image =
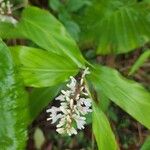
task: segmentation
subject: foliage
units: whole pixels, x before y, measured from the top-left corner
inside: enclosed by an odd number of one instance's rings
[[[24,148],[27,137],[27,128],[29,119],[28,104],[27,94],[24,89],[23,84],[21,81],[21,77],[19,76],[18,75],[18,70],[14,65],[12,57],[10,51],[4,43],[0,40],[0,69],[1,67],[0,74],[0,115],[1,113],[0,121],[0,144],[2,149],[13,150],[19,149],[23,149]]]
[[[91,1],[87,0],[81,1],[70,0],[64,4],[58,0],[49,0],[49,6],[57,15],[58,19],[53,16],[53,14],[45,10],[31,6],[24,8],[21,17],[16,25],[4,22],[0,22],[0,37],[7,42],[19,38],[24,44],[12,44],[11,47],[7,47],[4,42],[0,41],[0,90],[0,110],[1,114],[0,125],[0,144],[3,149],[12,149],[17,150],[24,149],[27,136],[27,127],[58,93],[61,88],[62,84],[68,80],[70,76],[76,76],[84,69],[88,66],[91,73],[87,79],[93,100],[93,118],[92,120],[93,132],[97,141],[98,149],[104,150],[109,149],[115,150],[119,148],[115,139],[115,136],[106,115],[108,108],[110,104],[110,100],[124,110],[147,128],[150,129],[150,94],[144,87],[135,81],[129,80],[122,76],[117,70],[91,62],[85,59],[78,45],[74,39],[79,40],[79,45],[82,46],[86,43],[92,43],[92,47],[97,46],[97,54],[111,54],[126,53],[149,42],[150,31],[149,28],[150,23],[148,14],[149,6],[147,2],[127,1],[116,0],[100,1],[95,0]],[[149,51],[142,55],[132,69],[130,73],[134,73],[149,55]],[[81,21],[81,17],[72,16],[74,12],[86,15]],[[33,88],[28,98],[24,87]],[[98,103],[93,95],[94,91],[97,93]],[[59,22],[62,21],[64,26]]]
[[[150,50],[147,50],[142,53],[144,54],[141,54],[141,55],[134,64],[131,68],[129,74],[130,75],[134,74],[144,63],[146,60],[150,58]]]
[[[81,38],[82,44],[93,43],[97,46],[97,54],[112,54],[126,53],[138,47],[143,46],[147,41],[148,43],[150,35],[149,28],[150,23],[147,15],[150,7],[146,7],[146,4],[141,2],[141,3],[134,0],[122,1],[124,0],[107,0],[109,1],[101,0],[99,3],[99,0],[94,0],[93,4],[83,13],[83,16],[78,17],[79,23],[80,23],[82,32],[81,33]],[[83,19],[80,18],[82,17]]]
[[[103,112],[97,105],[98,104],[94,104],[93,107],[93,131],[95,135],[98,146],[98,148],[104,150],[102,149],[116,150],[117,148],[118,147],[116,142],[115,139],[114,135],[112,131],[108,120],[107,119],[107,118]],[[108,143],[109,140],[109,145]]]

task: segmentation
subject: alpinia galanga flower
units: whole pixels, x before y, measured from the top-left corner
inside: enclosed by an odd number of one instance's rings
[[[13,5],[11,4],[9,0],[8,0],[5,2],[4,0],[0,0],[0,21],[4,22],[8,22],[14,24],[14,26],[17,22],[18,21],[11,16],[12,14],[12,9]]]
[[[92,111],[91,106],[91,99],[89,98],[87,89],[85,85],[84,80],[85,76],[90,73],[88,69],[87,67],[82,73],[81,77],[80,78],[78,82],[74,77],[71,76],[70,79],[71,80],[69,84],[67,84],[67,90],[62,90],[60,95],[54,99],[60,101],[60,106],[58,107],[52,106],[49,110],[48,108],[47,113],[50,113],[50,117],[46,120],[51,120],[53,124],[57,122],[58,122],[56,131],[61,134],[66,134],[66,133],[70,136],[73,134],[77,134],[77,129],[84,129],[84,125],[86,124],[86,119],[85,115]]]

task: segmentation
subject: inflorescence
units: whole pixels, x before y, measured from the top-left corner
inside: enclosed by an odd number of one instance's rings
[[[58,122],[56,131],[61,134],[66,134],[66,133],[70,136],[73,134],[77,134],[77,129],[84,129],[84,125],[86,124],[86,119],[85,115],[92,111],[91,106],[91,100],[88,93],[87,88],[84,81],[85,76],[90,73],[87,67],[82,73],[81,77],[80,78],[78,82],[75,78],[71,76],[70,79],[71,80],[69,84],[67,84],[67,90],[62,90],[60,95],[54,99],[60,101],[60,106],[58,107],[53,106],[49,109],[47,109],[47,113],[50,113],[50,117],[46,120],[51,120],[53,124],[57,122]]]
[[[5,1],[4,0],[0,0],[0,21],[4,22],[8,22],[14,24],[14,26],[17,22],[17,20],[12,17],[12,10],[13,6],[10,2],[9,0]]]

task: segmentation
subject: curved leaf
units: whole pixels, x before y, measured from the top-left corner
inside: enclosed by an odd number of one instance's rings
[[[130,71],[129,74],[130,75],[134,74],[144,63],[149,57],[150,59],[150,50],[146,50],[145,52],[140,55],[140,56],[136,61],[133,66],[132,66]]]
[[[13,47],[12,50],[13,55],[15,59],[19,62],[21,75],[22,75],[26,86],[39,87],[43,87],[54,86],[65,81],[69,79],[70,76],[75,75],[78,71],[78,66],[74,64],[74,62],[69,58],[62,56],[58,55],[54,53],[39,49],[29,47],[25,47],[21,46],[19,47]]]
[[[67,32],[63,25],[49,12],[45,10],[40,9],[36,7],[30,7],[32,6],[28,7],[23,10],[22,17],[19,23],[15,26],[12,25],[7,23],[0,23],[0,29],[1,29],[0,33],[0,37],[5,38],[24,38],[32,41],[42,48],[46,50],[51,51],[58,54],[64,55],[64,54],[70,57],[79,67],[83,66],[85,61],[76,43],[72,38]]]
[[[149,118],[150,110],[150,93],[144,89],[141,85],[133,81],[127,79],[123,77],[116,71],[107,67],[103,67],[99,65],[97,65],[93,70],[90,77],[91,80],[96,89],[101,91],[111,100],[136,119],[145,126],[150,129],[150,116]]]
[[[111,129],[109,122],[107,118],[100,108],[95,104],[93,106],[93,131],[97,142],[98,148],[100,150],[117,150],[118,148],[117,144],[115,140],[115,137]]]
[[[28,123],[29,118],[27,104],[28,106],[27,96],[25,91],[22,85],[21,80],[18,75],[17,71],[12,60],[10,51],[9,50],[4,43],[0,40],[0,115],[1,113],[0,122],[0,145],[1,149],[6,150],[17,150],[24,149],[27,137],[27,133],[26,130]]]
[[[64,54],[68,55],[80,68],[84,63],[84,59],[81,54],[79,49],[75,42],[72,38],[67,32],[66,30],[60,22],[53,16],[48,12],[35,7],[27,7],[23,12],[22,18],[20,23],[19,27],[22,31],[22,33],[26,38],[31,40],[41,47],[49,51],[51,51],[58,54]]]

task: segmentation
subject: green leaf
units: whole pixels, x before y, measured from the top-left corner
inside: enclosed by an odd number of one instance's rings
[[[97,97],[100,104],[100,107],[103,112],[106,112],[108,109],[111,101],[110,101],[108,97],[103,94],[102,92],[97,89],[96,93],[97,91]]]
[[[133,66],[132,66],[130,71],[129,74],[130,75],[134,74],[144,63],[149,57],[150,59],[150,50],[146,50],[145,52],[140,55],[140,56],[136,61]]]
[[[150,0],[143,0],[143,2],[150,3]]]
[[[22,33],[27,39],[31,40],[36,43],[40,47],[58,54],[62,55],[66,54],[68,56],[80,67],[82,67],[84,63],[84,59],[77,45],[70,35],[68,34],[66,30],[60,22],[53,16],[48,12],[35,7],[29,7],[23,11],[22,19],[20,23],[19,27],[22,31]]]
[[[20,150],[25,148],[26,141],[27,137],[27,128],[29,119],[28,104],[27,95],[23,87],[22,82],[15,67],[9,50],[4,43],[0,40],[0,115],[1,113],[0,122],[0,145],[1,149],[6,150]]]
[[[1,24],[0,22],[0,29],[1,29],[0,33],[0,37],[5,38],[24,38],[32,41],[38,45],[40,47],[48,51],[52,51],[54,53],[61,54],[59,55],[64,55],[64,54],[71,58],[79,67],[83,66],[85,61],[76,43],[72,38],[67,32],[63,25],[52,15],[47,11],[34,7],[28,7],[24,9],[21,20],[20,21],[17,25],[18,26],[13,26],[9,24]]]
[[[58,93],[60,89],[61,86],[54,86],[56,87],[41,88],[37,88],[33,89],[33,90],[30,95],[29,98],[30,101],[28,102],[30,103],[29,105],[31,120],[32,122],[34,118],[35,119],[43,109],[45,107],[51,102]]]
[[[13,24],[9,23],[0,22],[0,37],[4,39],[13,38],[22,38],[23,36],[19,30],[18,25],[14,26]]]
[[[116,70],[108,68],[109,67],[103,67],[99,65],[97,65],[92,71],[90,78],[91,81],[95,87],[97,89],[101,91],[111,100],[136,119],[145,126],[150,129],[150,116],[149,118],[150,110],[150,93],[144,89],[141,85],[133,81],[127,79],[121,76]]]
[[[140,150],[150,150],[150,137],[148,137],[145,141]]]
[[[68,0],[67,6],[67,10],[70,12],[76,12],[82,8],[87,5],[90,5],[91,4],[90,0],[81,0],[83,1],[79,0],[70,0],[69,2]]]
[[[118,148],[117,144],[115,140],[115,137],[110,126],[109,122],[107,118],[100,108],[95,104],[93,106],[93,131],[97,142],[98,148],[100,150],[117,150]]]
[[[98,46],[97,50],[97,54],[104,54],[102,55],[113,53],[113,54],[126,53],[133,50],[138,47],[143,46],[146,42],[150,41],[150,28],[149,30],[150,23],[148,13],[149,15],[149,10],[147,6],[142,3],[139,3],[135,1],[131,0],[126,0],[128,1],[122,0],[94,0],[93,5],[87,9],[85,13],[83,13],[84,17],[82,16],[79,17],[79,21],[81,26],[81,32],[82,30],[81,39],[83,44],[93,43]],[[80,18],[82,17],[83,19]]]
[[[60,10],[63,6],[63,4],[59,1],[61,0],[49,0],[49,6],[55,11],[59,12]]]
[[[12,50],[13,55],[16,60],[17,58],[19,65],[20,63],[20,69],[21,75],[22,75],[26,86],[39,87],[43,87],[54,86],[58,84],[68,80],[70,76],[74,75],[78,72],[78,68],[71,59],[66,56],[61,56],[54,53],[39,49],[28,47],[19,46],[17,47],[13,47]]]

